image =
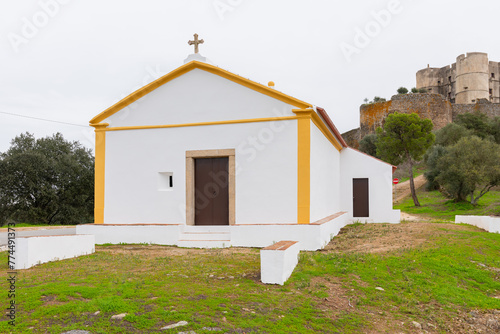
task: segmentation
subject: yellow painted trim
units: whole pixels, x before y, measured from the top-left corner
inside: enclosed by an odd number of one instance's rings
[[[311,135],[311,116],[304,115],[307,117],[301,117],[297,120],[298,128],[298,166],[297,211],[297,220],[298,224],[310,224],[310,157]]]
[[[292,109],[292,111],[300,117],[306,117],[311,118],[313,122],[316,126],[324,135],[338,151],[341,151],[343,148],[341,144],[325,123],[323,121],[321,117],[312,109]]]
[[[168,128],[188,127],[197,126],[219,125],[230,124],[246,123],[263,122],[279,121],[292,120],[296,120],[301,117],[295,116],[286,116],[284,117],[273,117],[267,118],[247,119],[237,120],[219,121],[211,122],[189,123],[181,124],[159,125],[130,126],[122,127],[113,127],[100,129],[95,131],[110,131],[133,130],[151,129]]]
[[[95,128],[95,182],[94,189],[95,187],[94,204],[94,224],[104,224],[104,213],[105,175],[105,146],[106,132],[101,130],[110,124],[104,123],[99,124],[92,124]]]
[[[316,126],[325,136],[339,152],[343,149],[342,145],[340,143],[329,129],[322,120],[320,116],[318,114],[314,113],[312,117],[313,122]]]
[[[220,68],[209,64],[197,61],[191,61],[136,91],[96,116],[89,123],[99,123],[117,112],[170,81],[194,69],[200,69],[219,76],[276,99],[299,108],[311,108],[312,106],[305,102],[280,92],[274,89],[242,77]]]

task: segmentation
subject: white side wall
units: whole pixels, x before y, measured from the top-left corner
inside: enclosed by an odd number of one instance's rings
[[[131,224],[135,223],[158,224],[185,224],[186,180],[186,150],[236,149],[236,223],[297,223],[297,121],[284,121],[231,124],[142,130],[110,131],[106,132],[105,196],[104,223],[109,224]],[[159,172],[173,172],[173,188],[160,191]]]
[[[295,116],[291,110],[295,107],[211,73],[199,69],[195,69],[163,85],[105,120],[111,127],[126,126],[180,124],[258,118],[289,116]]]
[[[352,219],[353,212],[353,178],[369,178],[369,212],[370,216],[365,219],[357,218],[353,218],[355,220],[378,223],[400,223],[400,211],[392,209],[392,181],[393,177],[392,170],[392,166],[348,147],[341,151],[341,191],[342,211],[347,211]]]
[[[93,253],[95,252],[95,239],[94,235],[60,235],[58,236],[49,236],[23,237],[17,238],[15,261],[15,269],[27,269],[38,264],[70,258]]]
[[[316,126],[312,121],[311,124],[311,167],[310,192],[311,196],[310,221],[314,222],[341,211],[340,202],[340,153]]]

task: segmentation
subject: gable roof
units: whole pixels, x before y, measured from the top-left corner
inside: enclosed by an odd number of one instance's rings
[[[192,61],[182,66],[181,66],[129,95],[91,119],[89,124],[95,124],[100,122],[136,101],[170,81],[192,70],[197,69],[203,70],[222,77],[266,95],[301,109],[312,108],[311,104],[305,102],[275,90],[274,89],[232,73],[213,65],[198,61]]]

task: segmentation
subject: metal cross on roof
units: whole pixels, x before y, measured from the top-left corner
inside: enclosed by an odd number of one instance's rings
[[[195,33],[194,36],[194,41],[188,41],[188,44],[191,45],[195,45],[195,53],[199,53],[199,44],[203,44],[204,42],[204,40],[203,39],[199,40],[198,38],[198,34]]]

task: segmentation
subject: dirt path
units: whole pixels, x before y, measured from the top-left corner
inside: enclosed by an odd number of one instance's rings
[[[407,197],[411,195],[410,184],[410,180],[403,182],[395,186],[395,192],[393,198],[394,198],[393,203],[398,203]],[[418,189],[424,185],[427,181],[424,176],[425,175],[420,175],[413,179],[415,184],[415,189]]]

